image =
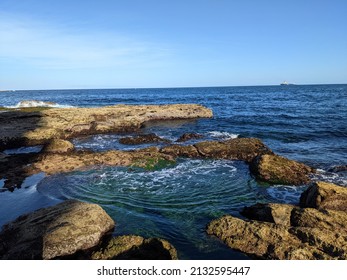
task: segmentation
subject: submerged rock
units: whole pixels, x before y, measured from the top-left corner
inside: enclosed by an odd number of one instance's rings
[[[256,219],[257,220],[246,221],[228,215],[215,220],[210,223],[207,228],[207,233],[218,237],[231,248],[237,250],[241,251],[255,258],[268,259],[347,259],[347,212],[328,210],[321,210],[310,208],[301,208],[289,205],[273,204],[258,204],[248,208],[244,213],[247,217]]]
[[[203,135],[196,133],[185,133],[179,137],[176,141],[177,142],[184,142],[194,139],[199,139],[203,138]]]
[[[61,154],[65,153],[69,153],[73,151],[74,150],[74,146],[70,141],[59,139],[53,139],[43,147],[43,152],[48,153],[61,153]]]
[[[149,134],[144,134],[131,137],[127,137],[121,138],[119,139],[119,143],[126,145],[136,145],[150,143],[157,143],[164,142],[169,143],[170,141],[166,139],[160,137],[153,133]]]
[[[297,162],[293,160],[290,160],[281,156],[268,154],[264,154],[257,157],[251,162],[250,169],[253,175],[259,180],[275,184],[298,185],[305,184],[309,182],[309,174],[310,174],[316,171],[314,169],[302,163]]]
[[[91,259],[108,260],[112,259],[115,260],[173,260],[177,259],[177,251],[168,241],[161,239],[156,238],[152,238],[146,239],[140,236],[130,235],[126,236],[122,236],[114,237],[105,245],[101,249],[94,251],[91,255]]]
[[[310,207],[320,209],[327,209],[343,211],[347,211],[347,188],[336,185],[331,183],[321,182],[315,182],[310,185],[307,190],[303,192],[300,198],[300,207]]]
[[[211,110],[203,106],[192,104],[174,104],[172,105],[122,105],[94,108],[52,108],[47,110],[30,112],[22,111],[3,112],[0,116],[0,151],[9,148],[14,148],[22,146],[45,144],[53,139],[67,139],[82,135],[87,135],[116,132],[133,131],[140,128],[142,124],[148,121],[155,120],[190,119],[197,118],[209,118],[213,115]]]
[[[20,217],[4,226],[0,234],[1,245],[0,250],[1,259],[45,259],[62,258],[72,255],[77,252],[90,249],[98,245],[103,236],[114,228],[114,222],[102,208],[95,204],[80,202],[73,200],[69,200],[55,206],[41,209],[29,214],[20,216]]]
[[[342,165],[340,166],[335,166],[329,169],[328,172],[338,173],[339,172],[343,172],[347,171],[347,165]]]

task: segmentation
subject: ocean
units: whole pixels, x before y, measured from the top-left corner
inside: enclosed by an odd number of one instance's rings
[[[166,239],[176,247],[180,259],[248,259],[246,255],[229,249],[219,241],[204,232],[208,222],[225,214],[240,216],[239,212],[244,207],[258,202],[297,203],[301,192],[308,186],[270,185],[256,182],[244,162],[221,160],[179,159],[176,164],[160,170],[152,171],[122,167],[98,167],[88,170],[50,176],[43,174],[37,174],[27,178],[20,189],[10,192],[3,189],[0,193],[0,227],[22,214],[72,198],[101,205],[116,222],[115,235],[128,234],[137,234],[146,237],[158,237]],[[144,89],[43,90],[29,91],[0,92],[0,107],[14,107],[22,100],[34,100],[56,102],[58,107],[72,106],[91,107],[121,104],[152,104],[197,103],[212,109],[214,114],[212,119],[166,121],[149,123],[142,129],[143,133],[155,133],[159,136],[174,141],[183,133],[194,132],[204,135],[205,139],[222,140],[240,137],[258,137],[277,154],[300,161],[319,170],[314,179],[332,182],[347,187],[347,172],[334,172],[328,171],[333,167],[347,164],[347,85],[294,85],[292,86],[267,86],[188,88]],[[112,149],[134,149],[118,142],[121,135],[106,134],[74,139],[74,143],[77,148],[101,151]],[[40,150],[40,146],[4,151],[8,154]],[[0,177],[0,191],[4,182]],[[140,145],[134,148],[147,146]]]

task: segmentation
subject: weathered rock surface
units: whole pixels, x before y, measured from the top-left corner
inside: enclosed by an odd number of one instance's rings
[[[158,143],[162,142],[169,143],[170,141],[166,139],[160,137],[153,133],[149,134],[144,134],[131,137],[124,137],[119,139],[119,141],[121,144],[128,145],[134,145],[150,143]]]
[[[225,159],[236,160],[243,160],[247,162],[250,162],[257,156],[265,154],[274,154],[271,150],[257,138],[237,138],[221,142],[211,141],[200,142],[194,145],[194,146],[198,151],[201,156],[209,158]]]
[[[276,184],[294,185],[298,185],[305,184],[309,182],[309,174],[310,174],[316,171],[308,166],[304,164],[276,155],[264,154],[257,157],[251,162],[250,169],[252,173],[258,180]]]
[[[91,259],[108,260],[112,259],[125,260],[173,260],[177,259],[177,252],[175,248],[167,241],[162,239],[154,238],[145,239],[141,236],[129,235],[127,236],[120,236],[112,238],[103,248],[93,252],[91,255]]]
[[[208,226],[207,232],[218,237],[231,248],[239,250],[256,258],[273,259],[347,259],[347,213],[344,208],[334,206],[334,210],[329,210],[320,204],[309,205],[311,207],[316,206],[320,209],[310,208],[301,208],[297,206],[285,204],[261,204],[259,203],[249,207],[245,207],[241,214],[252,220],[248,221],[243,220],[230,216],[225,216],[211,222]],[[332,198],[337,192],[342,193],[344,188],[325,183],[320,182],[312,185],[308,192],[313,194],[312,201],[316,201],[319,194],[323,194],[323,198]],[[347,197],[340,196],[339,201],[347,201]],[[327,187],[330,192],[327,196]],[[324,185],[321,190],[319,185]],[[328,207],[332,205],[326,204]]]
[[[4,226],[0,234],[1,245],[0,250],[0,255],[2,259],[49,259],[65,257],[73,254],[81,250],[85,250],[90,249],[99,244],[102,237],[114,228],[114,222],[99,205],[69,200],[54,206],[38,210],[30,214],[21,216],[14,221]]]
[[[18,111],[4,112],[0,114],[0,150],[23,146],[45,144],[52,139],[68,139],[76,136],[115,132],[133,131],[141,127],[144,122],[155,120],[188,119],[197,118],[209,118],[213,115],[211,110],[199,105],[191,104],[175,104],[173,105],[145,105],[141,106],[129,105],[121,105],[97,108],[53,108],[40,111],[36,110],[31,111]]]
[[[194,139],[199,139],[203,138],[203,135],[195,133],[185,133],[179,137],[176,141],[177,142],[184,142]]]
[[[335,184],[323,182],[316,182],[311,184],[307,190],[303,192],[300,198],[300,207],[308,207],[322,209],[327,209],[343,211],[347,212],[347,188],[335,185]]]
[[[273,203],[265,204],[257,203],[257,204],[244,208],[240,213],[247,218],[255,220],[273,223],[286,226],[290,226],[290,222],[291,213],[295,206],[287,204],[279,204]]]
[[[160,150],[162,153],[171,155],[175,157],[182,157],[199,158],[200,156],[200,155],[197,149],[192,145],[185,146],[179,145],[171,145],[165,147]]]
[[[43,152],[48,153],[61,153],[61,154],[65,153],[69,153],[73,151],[74,150],[74,146],[70,141],[59,139],[54,139],[52,140],[44,146],[43,151]]]

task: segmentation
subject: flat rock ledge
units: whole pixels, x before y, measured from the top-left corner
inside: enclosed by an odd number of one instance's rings
[[[245,220],[228,215],[212,221],[207,227],[207,233],[215,236],[222,240],[226,245],[233,249],[243,252],[256,259],[289,259],[293,260],[322,259],[328,260],[333,259],[347,260],[347,212],[344,210],[347,204],[347,198],[341,194],[347,194],[346,189],[347,188],[322,182],[318,182],[311,185],[301,196],[301,207],[285,204],[258,204],[245,208],[241,213],[250,220]],[[339,197],[339,208],[327,202],[333,201],[337,194]],[[314,204],[311,201],[326,201],[326,203]],[[306,208],[306,207],[316,206],[319,208]]]
[[[206,141],[197,143],[193,145],[169,145],[161,148],[155,147],[128,151],[112,150],[104,152],[76,151],[70,141],[58,139],[50,141],[39,154],[29,154],[6,156],[0,158],[1,163],[0,168],[0,179],[5,178],[5,188],[12,190],[20,187],[22,182],[26,177],[40,172],[44,172],[48,175],[67,172],[89,168],[96,166],[117,166],[140,167],[150,170],[156,170],[170,166],[175,163],[176,158],[180,157],[221,159],[232,160],[241,160],[247,162],[250,166],[251,173],[259,180],[271,183],[296,185],[307,183],[309,179],[310,172],[315,170],[303,164],[276,155],[260,140],[256,138],[238,138],[224,141]]]
[[[94,108],[53,108],[42,110],[38,110],[34,108],[30,111],[17,111],[3,112],[0,116],[0,151],[9,148],[45,144],[53,139],[69,139],[77,136],[107,133],[116,133],[128,131],[134,131],[140,128],[145,122],[153,120],[192,119],[197,118],[210,118],[214,115],[211,110],[200,105],[192,104],[174,104],[172,105],[122,105]]]
[[[0,233],[0,259],[6,260],[47,259],[151,259],[177,259],[177,254],[176,250],[170,243],[163,239],[153,238],[145,239],[140,236],[128,236],[110,237],[115,224],[106,212],[98,205],[73,200],[69,200],[52,207],[40,209],[30,214],[24,215],[5,225]]]

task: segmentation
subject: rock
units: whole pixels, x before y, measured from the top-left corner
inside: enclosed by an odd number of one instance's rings
[[[172,105],[122,105],[94,108],[52,108],[47,110],[30,112],[20,111],[4,112],[0,114],[0,150],[30,145],[38,145],[45,144],[53,139],[67,139],[82,135],[89,135],[103,133],[116,133],[128,131],[134,131],[138,129],[146,122],[156,120],[190,119],[199,118],[209,118],[213,115],[211,110],[203,106],[192,104],[174,104]]]
[[[305,184],[309,182],[309,174],[315,172],[315,170],[301,163],[276,155],[266,154],[257,157],[251,162],[250,169],[252,173],[258,180],[268,182],[274,184],[294,185],[298,185]]]
[[[343,172],[347,171],[347,165],[342,165],[340,166],[336,166],[329,169],[328,172],[338,173],[339,172]]]
[[[283,204],[257,204],[246,208],[242,213],[248,218],[257,220],[246,221],[230,216],[225,216],[213,221],[208,225],[207,232],[218,237],[231,248],[241,251],[256,258],[271,259],[347,259],[347,213],[342,211],[326,210],[321,210],[310,208],[300,208],[295,206]]]
[[[239,160],[243,160],[247,162],[251,162],[256,156],[266,154],[274,154],[271,150],[258,139],[254,138],[237,138],[221,142],[211,141],[200,142],[194,145],[198,151],[201,156],[211,158],[222,159]]]
[[[136,145],[149,143],[153,143],[166,142],[166,143],[170,142],[169,140],[165,139],[162,138],[153,133],[149,134],[144,134],[132,137],[127,137],[121,138],[119,139],[119,143],[126,145]]]
[[[273,203],[265,204],[257,203],[257,204],[244,208],[241,213],[244,216],[250,219],[261,221],[268,222],[286,226],[290,226],[291,215],[292,211],[295,207],[293,205],[285,204],[277,204]]]
[[[175,141],[178,142],[184,142],[194,139],[199,139],[203,138],[203,135],[195,133],[185,133],[179,137],[180,138]]]
[[[265,222],[251,221],[247,222],[243,220],[230,216],[226,216],[213,221],[208,225],[207,232],[208,234],[217,236],[219,238],[228,246],[233,249],[246,253],[254,258],[267,259],[293,259],[297,260],[318,259],[331,259],[332,257],[321,251],[313,247],[312,248],[307,244],[301,242],[299,238],[289,232],[288,228],[284,226]]]
[[[167,154],[171,155],[175,157],[183,157],[196,158],[200,157],[198,150],[192,145],[185,146],[177,145],[170,145],[172,146],[167,146],[161,149],[161,153]]]
[[[74,146],[70,141],[59,139],[54,139],[52,140],[44,146],[43,151],[43,152],[48,153],[61,153],[61,154],[65,153],[69,153],[73,151],[74,150]]]
[[[308,207],[320,209],[326,209],[343,211],[347,211],[347,188],[336,185],[331,183],[321,182],[315,182],[310,185],[307,190],[303,192],[300,198],[300,207]]]
[[[78,251],[90,249],[98,245],[103,236],[114,228],[114,222],[99,205],[69,200],[54,206],[38,210],[32,213],[21,216],[14,221],[4,226],[0,234],[0,238],[2,241],[2,247],[0,247],[0,255],[2,259],[47,259],[62,258],[72,255]]]
[[[107,260],[173,260],[177,259],[177,252],[175,248],[168,242],[164,240],[156,238],[152,238],[146,239],[140,236],[129,235],[127,236],[120,236],[112,238],[103,248],[93,252],[90,259]]]

